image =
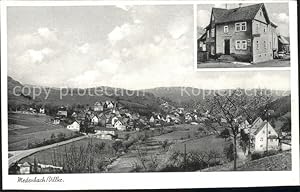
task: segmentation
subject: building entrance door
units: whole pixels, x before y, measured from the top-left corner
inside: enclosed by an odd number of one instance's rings
[[[224,42],[224,51],[225,55],[230,55],[230,40],[229,39],[225,39]]]

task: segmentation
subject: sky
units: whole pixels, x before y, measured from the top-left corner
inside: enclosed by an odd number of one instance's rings
[[[208,89],[244,88],[258,88],[281,89],[286,90],[290,88],[289,71],[225,72],[194,72],[193,55],[193,5],[149,5],[125,6],[118,6],[55,7],[9,7],[7,11],[8,16],[8,75],[24,84],[57,87],[76,87],[85,88],[97,86],[106,86],[130,89],[141,89],[172,86],[184,86]]]
[[[265,3],[265,5],[266,9],[271,21],[275,23],[278,27],[277,29],[280,34],[284,36],[289,36],[289,10],[288,3]],[[197,14],[197,20],[198,26],[202,27],[202,28],[206,27],[209,23],[211,14],[211,11],[212,7],[223,8],[225,8],[225,4],[205,4],[203,5],[198,5]],[[236,8],[240,5],[236,4],[227,4],[228,9],[232,8]],[[250,4],[244,3],[242,6],[252,5]]]

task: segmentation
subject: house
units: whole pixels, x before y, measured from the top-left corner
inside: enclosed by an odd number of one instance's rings
[[[246,119],[245,122],[244,120],[241,124],[240,122],[239,128],[239,132],[242,130],[244,130],[245,133],[248,133],[250,124],[249,123]]]
[[[67,109],[64,107],[62,106],[58,109],[57,116],[66,117],[67,117]]]
[[[44,109],[43,107],[39,109],[39,113],[44,114],[45,112],[45,107]]]
[[[78,116],[76,112],[73,112],[71,116],[73,118],[77,118]]]
[[[99,121],[99,119],[96,115],[92,115],[91,118],[91,123],[95,125],[98,125]]]
[[[209,26],[205,28],[206,35],[201,36],[198,44],[204,49],[208,51],[210,57],[213,57],[226,60],[236,60],[255,63],[272,60],[278,49],[278,39],[276,30],[277,26],[272,22],[270,20],[268,13],[264,4],[261,3],[252,5],[240,7],[232,9],[212,8]]]
[[[80,123],[78,121],[74,121],[73,123],[67,126],[67,129],[74,131],[80,131]]]
[[[256,129],[252,129],[250,130],[251,144],[251,150],[257,152],[261,152],[269,150],[278,150],[279,148],[279,141],[278,134],[275,130],[270,123],[265,120],[258,125],[257,124]]]
[[[19,173],[22,174],[30,174],[31,166],[32,165],[28,162],[24,162],[24,163],[19,165]]]
[[[288,38],[285,37],[281,35],[278,35],[278,52],[280,52],[289,53],[290,51],[290,44]]]
[[[55,117],[53,121],[53,124],[56,125],[60,124],[60,118],[59,117]]]
[[[116,137],[116,130],[114,129],[108,128],[110,129],[106,128],[97,126],[93,129],[95,130],[95,135],[97,138],[104,139],[112,140],[113,139]]]
[[[115,126],[113,127],[120,131],[125,131],[126,130],[126,126],[124,125],[123,124],[120,120],[117,120],[114,124],[113,126]]]
[[[154,123],[155,121],[154,117],[152,115],[149,120],[150,123]]]
[[[96,111],[103,111],[103,106],[101,102],[95,102],[94,107],[93,105],[93,110]]]

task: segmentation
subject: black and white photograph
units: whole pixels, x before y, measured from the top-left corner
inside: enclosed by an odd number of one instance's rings
[[[288,3],[261,3],[249,4],[245,3],[233,4],[222,4],[198,5],[197,16],[197,68],[228,68],[271,67],[290,67],[290,49],[289,26],[289,10]]]
[[[2,140],[4,184],[8,189],[127,189],[176,188],[246,186],[250,185],[265,186],[299,183],[299,137],[297,83],[291,79],[297,77],[296,70],[291,71],[295,50],[290,50],[290,36],[294,38],[289,27],[288,3],[274,4],[270,3],[234,4],[160,3],[130,3],[126,4],[69,2],[59,3],[12,2],[1,6],[1,38],[1,52]],[[229,70],[249,66],[248,70]],[[266,67],[283,68],[278,70],[262,69]],[[223,72],[213,68],[229,68]],[[212,70],[201,71],[202,67]],[[234,181],[226,181],[230,176]]]

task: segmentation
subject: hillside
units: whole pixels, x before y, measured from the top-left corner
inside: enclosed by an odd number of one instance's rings
[[[10,77],[8,77],[8,102],[10,106],[19,105],[29,105],[33,103],[38,104],[49,104],[57,106],[62,105],[69,106],[74,104],[89,105],[93,105],[97,101],[107,101],[105,100],[117,101],[127,107],[127,108],[139,110],[150,110],[148,109],[157,110],[158,106],[157,98],[151,93],[127,90],[123,89],[107,87],[102,86],[102,87],[93,88],[85,89],[65,89],[61,90],[57,88],[52,88],[42,87],[41,92],[38,96],[34,97],[33,93],[36,87],[31,86],[27,86],[30,90],[31,94],[27,96],[22,95],[20,90],[21,89],[17,89],[17,93],[21,95],[19,96],[13,94],[14,87],[18,86],[22,88],[24,85]],[[37,94],[38,92],[37,88],[36,90]],[[47,93],[49,93],[48,98]]]

